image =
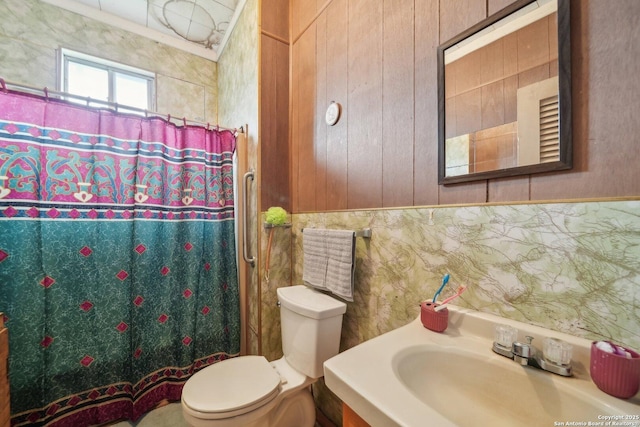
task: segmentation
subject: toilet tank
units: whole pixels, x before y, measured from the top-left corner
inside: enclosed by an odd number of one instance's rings
[[[304,285],[278,288],[277,294],[280,305],[283,353],[287,361],[293,368],[311,378],[318,378],[323,376],[323,362],[339,353],[340,340],[343,314],[347,311],[345,303]]]

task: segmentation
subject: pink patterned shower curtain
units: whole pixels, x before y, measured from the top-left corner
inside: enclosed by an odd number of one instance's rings
[[[135,420],[163,399],[178,400],[184,383],[196,370],[239,353],[240,328],[235,249],[232,157],[235,146],[234,133],[191,126],[177,126],[159,118],[145,118],[86,108],[57,100],[0,90],[0,309],[10,330],[10,371],[12,425],[83,426],[102,424],[123,418]]]

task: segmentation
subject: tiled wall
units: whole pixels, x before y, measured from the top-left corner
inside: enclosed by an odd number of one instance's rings
[[[280,324],[280,311],[277,305],[276,288],[288,286],[291,281],[292,258],[291,254],[292,246],[292,228],[289,223],[286,227],[278,227],[267,229],[263,227],[261,239],[262,245],[261,252],[263,265],[261,269],[262,275],[261,285],[262,291],[262,329],[263,355],[270,360],[275,360],[282,357],[282,346]],[[269,248],[269,240],[271,240],[271,247],[268,265],[266,255]]]
[[[458,285],[464,284],[470,287],[457,301],[458,305],[591,339],[608,339],[640,350],[640,200],[566,203],[465,206],[352,211],[293,215],[293,226],[290,231],[293,244],[293,284],[302,283],[302,227],[353,229],[371,227],[372,239],[357,238],[355,302],[349,303],[343,326],[341,351],[410,322],[419,314],[419,302],[432,297],[445,273],[450,273],[451,280],[442,297],[451,294]],[[317,399],[322,410],[337,421],[340,411],[338,403],[320,382],[317,386]],[[276,310],[271,318],[265,317],[265,330],[280,328]],[[289,284],[284,280],[273,287]],[[286,238],[277,241],[287,245]]]
[[[220,121],[230,127],[246,126],[247,137],[246,142],[247,146],[239,148],[238,152],[246,153],[247,170],[251,168],[257,171],[259,154],[258,147],[259,136],[258,121],[258,13],[259,9],[257,0],[247,0],[234,30],[218,62],[219,112]],[[249,268],[246,280],[249,300],[248,351],[250,355],[259,353],[258,309],[259,304],[258,289],[258,269]],[[258,217],[258,197],[260,174],[258,174],[248,190],[248,217],[249,230],[257,230]],[[256,233],[250,232],[249,253],[256,254],[258,246]],[[246,170],[238,170],[239,181]],[[239,202],[242,196],[241,192],[235,197]],[[246,264],[240,260],[240,268],[245,268]],[[242,246],[238,246],[237,250],[242,252]],[[245,184],[239,182],[239,188]]]
[[[458,300],[458,305],[591,339],[607,338],[640,349],[640,201],[604,201],[600,202],[533,204],[403,209],[294,215],[294,283],[301,282],[302,266],[300,228],[308,227],[356,229],[369,226],[374,233],[371,239],[357,238],[356,288],[355,302],[349,304],[343,336],[343,349],[408,323],[417,316],[419,302],[433,296],[445,273],[452,275],[448,290],[451,294],[457,285],[465,284],[470,287]]]
[[[45,3],[37,0],[1,0],[0,5],[0,76],[8,81],[38,87],[57,88],[57,49],[62,47],[151,71],[156,73],[157,111],[194,120],[217,123],[217,68],[216,63],[151,40]]]

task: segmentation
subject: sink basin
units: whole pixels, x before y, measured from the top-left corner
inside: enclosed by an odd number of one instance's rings
[[[572,392],[571,388],[556,384],[549,373],[532,371],[513,363],[505,365],[502,360],[487,358],[453,348],[445,348],[427,345],[408,348],[398,353],[392,360],[394,370],[400,382],[418,399],[449,420],[459,425],[508,426],[520,425],[551,426],[560,420],[598,420],[598,416],[604,414],[602,407]]]
[[[607,422],[606,416],[640,415],[640,397],[624,400],[610,396],[599,390],[591,380],[589,373],[590,341],[549,330],[466,309],[451,307],[449,311],[449,326],[443,334],[424,329],[419,318],[407,325],[360,344],[326,361],[324,366],[325,382],[332,391],[373,427],[403,426],[410,427],[427,425],[446,426],[490,425],[497,426],[531,425],[550,426],[568,422],[590,423]],[[564,377],[530,367],[522,366],[491,351],[495,324],[508,324],[517,328],[521,339],[526,335],[534,336],[534,344],[542,342],[543,337],[554,337],[570,343],[573,347],[573,377]]]

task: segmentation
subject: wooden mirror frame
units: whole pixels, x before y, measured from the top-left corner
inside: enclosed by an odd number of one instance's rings
[[[558,44],[559,123],[559,160],[554,162],[536,164],[446,177],[445,150],[446,137],[445,128],[445,77],[444,70],[445,66],[444,57],[445,50],[526,6],[536,0],[518,0],[510,5],[439,46],[437,50],[438,106],[438,183],[443,185],[482,180],[564,170],[572,168],[572,130],[571,89],[570,0],[557,0]]]

